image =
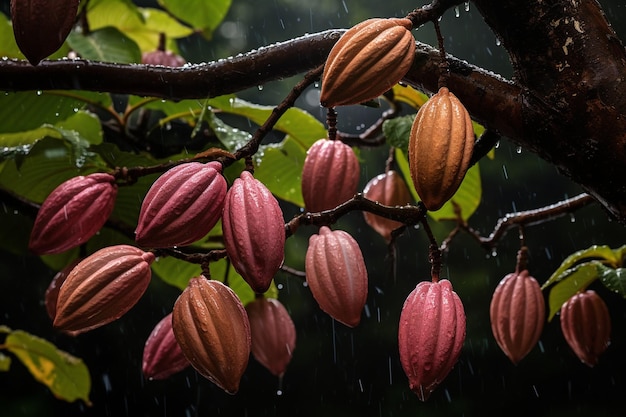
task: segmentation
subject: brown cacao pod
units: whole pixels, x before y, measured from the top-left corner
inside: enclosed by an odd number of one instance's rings
[[[249,171],[243,171],[233,183],[227,194],[222,221],[223,237],[226,250],[234,268],[244,279],[256,293],[263,293],[268,289],[274,276],[282,264],[284,258],[285,232],[283,214],[278,202],[265,185],[253,177]]]
[[[428,210],[435,211],[442,207],[455,193],[459,187],[469,167],[474,145],[474,136],[472,122],[468,112],[462,104],[446,87],[442,87],[437,94],[433,95],[419,110],[412,125],[408,150],[409,156],[410,173],[417,193]]]
[[[611,321],[608,309],[601,297],[594,290],[588,290],[573,296],[562,305],[560,312],[560,319],[562,332],[568,344],[580,360],[591,368],[596,365],[600,356],[606,349],[610,343]]]
[[[142,64],[153,65],[157,65],[171,67],[182,67],[187,63],[185,59],[181,56],[171,51],[154,50],[154,51],[146,52],[142,54]]]
[[[259,297],[245,306],[249,318],[251,333],[251,348],[254,358],[274,375],[279,377],[283,375],[292,357],[296,342],[296,331],[295,326],[289,314],[284,306],[279,300]]]
[[[302,192],[306,210],[313,212],[317,212],[332,209],[356,195],[359,181],[360,167],[357,157],[349,146],[337,140],[320,139],[310,147],[305,158],[302,175]]]
[[[79,258],[71,262],[54,276],[44,294],[44,302],[47,313],[51,320],[55,320],[57,301],[60,288],[73,268],[83,259]]]
[[[321,226],[319,234],[315,234],[310,237],[305,262],[306,280],[313,296],[322,310],[338,321],[350,327],[355,327],[360,323],[362,311],[366,302],[368,290],[368,279],[366,267],[360,247],[356,241],[349,233],[339,230],[332,231],[327,226]]]
[[[191,364],[183,353],[175,338],[172,327],[172,312],[163,318],[159,322],[154,328],[146,341],[144,348],[142,362],[142,371],[144,376],[150,380],[159,380],[166,379],[172,375],[185,369]]]
[[[188,286],[179,297],[175,303],[173,311],[173,331],[182,351],[195,369],[202,375],[230,394],[238,392],[241,378],[248,364],[251,341],[249,321],[244,308],[236,294],[223,283],[200,276],[191,279]]]
[[[145,247],[169,247],[186,245],[195,242],[207,235],[212,228],[216,225],[222,214],[227,188],[226,179],[221,175],[222,165],[218,162],[210,162],[206,164],[192,162],[179,165],[167,171],[154,182],[144,199],[141,207],[135,239],[138,244]]]
[[[409,190],[405,182],[399,174],[393,170],[388,170],[387,172],[379,175],[370,180],[366,185],[363,192],[365,197],[370,200],[389,206],[402,206],[412,203],[413,199]],[[402,226],[403,223],[382,217],[369,212],[364,212],[365,221],[388,242],[391,240],[391,235],[392,231]]]
[[[29,248],[38,255],[60,253],[84,243],[101,229],[113,210],[117,193],[117,187],[114,176],[106,173],[95,173],[85,176],[80,176],[69,179],[58,186],[44,201],[36,217],[30,237]]]
[[[426,401],[431,394],[449,373],[459,358],[464,343],[466,331],[466,322],[464,310],[461,300],[453,290],[451,283],[444,279],[437,282],[420,282],[407,298],[403,306],[400,319],[398,336],[400,359],[403,369],[409,380],[410,387],[421,401]]]
[[[408,18],[373,18],[360,23],[351,28],[342,36],[329,53],[322,77],[322,87],[320,99],[322,106],[329,107],[362,103],[380,96],[401,80],[413,63],[415,52],[415,39],[411,33],[412,23]]]
[[[63,331],[70,331],[76,334],[97,328],[118,319],[132,308],[141,297],[147,288],[151,278],[150,264],[155,260],[155,256],[151,253],[129,245],[117,245],[102,249],[85,258],[69,273],[59,291],[53,327]]]
[[[11,0],[11,17],[15,39],[21,51],[32,65],[37,65],[40,61],[56,51],[60,48],[69,34],[74,24],[78,10],[79,0]]]
[[[500,281],[493,294],[490,306],[490,317],[492,332],[499,346],[511,361],[516,364],[529,353],[539,340],[545,321],[545,303],[541,289],[537,281],[531,276],[527,270],[508,274]]]

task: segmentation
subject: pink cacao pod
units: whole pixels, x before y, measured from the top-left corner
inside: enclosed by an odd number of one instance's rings
[[[366,302],[368,291],[368,278],[365,263],[359,245],[349,233],[340,230],[332,231],[327,226],[322,226],[317,235],[315,234],[310,237],[305,261],[306,279],[312,294],[322,310],[338,321],[350,327],[355,327],[360,323],[362,311]]]
[[[57,301],[60,288],[73,268],[82,260],[82,258],[78,258],[71,262],[54,276],[44,294],[44,302],[47,313],[51,320],[55,320]]]
[[[249,318],[251,333],[251,346],[253,357],[274,375],[279,377],[283,375],[292,357],[296,342],[296,331],[295,326],[289,314],[284,306],[279,300],[259,297],[245,306]]]
[[[420,282],[407,298],[405,302],[401,313],[398,336],[400,359],[403,369],[409,380],[410,387],[421,401],[426,401],[430,395],[449,373],[459,358],[465,338],[466,330],[465,314],[461,300],[453,290],[451,284],[448,280],[443,279],[437,282]]]
[[[338,140],[319,139],[310,147],[305,158],[302,175],[302,193],[306,209],[311,212],[317,212],[332,209],[351,198],[356,194],[359,181],[360,167],[358,160],[352,149],[347,145]]]
[[[387,172],[379,175],[370,180],[366,185],[363,192],[366,198],[384,205],[391,206],[402,206],[410,204],[413,200],[410,192],[405,182],[399,174],[393,170],[388,170]],[[392,231],[402,226],[403,223],[382,217],[369,212],[364,212],[365,221],[388,242],[390,242]]]
[[[172,67],[182,67],[187,63],[185,59],[181,56],[171,51],[153,50],[155,51],[145,52],[142,55],[142,64],[152,65],[156,65]]]
[[[500,281],[493,294],[490,306],[490,317],[492,332],[499,346],[511,361],[516,364],[529,353],[538,341],[544,326],[545,316],[545,303],[541,289],[537,281],[531,276],[527,270],[508,274]]]
[[[175,338],[172,327],[172,312],[163,318],[154,328],[146,341],[143,352],[142,369],[143,375],[150,380],[159,380],[166,379],[172,375],[185,369],[191,364],[183,353]]]
[[[568,344],[580,360],[591,368],[597,364],[599,357],[606,349],[610,343],[611,321],[608,309],[601,297],[594,290],[588,290],[573,296],[562,305],[560,312],[560,319],[562,332]]]
[[[265,185],[253,177],[249,171],[243,171],[233,183],[227,194],[222,220],[223,237],[226,250],[235,269],[244,279],[256,293],[262,293],[268,290],[274,276],[282,264],[284,258],[285,230],[283,214],[278,202]]]
[[[70,272],[60,288],[57,300],[56,312],[53,325],[59,330],[72,332],[76,334],[97,328],[118,319],[132,308],[142,296],[149,284],[151,277],[150,265],[155,259],[153,254],[128,245],[117,245],[102,249],[85,258]]]
[[[61,184],[45,199],[36,217],[30,238],[29,247],[33,252],[39,255],[60,253],[83,244],[101,229],[113,210],[117,193],[117,187],[114,176],[106,173],[96,173],[85,176],[80,176],[69,179]]]
[[[154,182],[144,199],[141,207],[135,239],[138,244],[145,247],[169,247],[186,245],[194,242],[202,238],[216,225],[222,214],[227,188],[226,179],[221,175],[222,165],[218,162],[210,162],[206,164],[191,162],[179,165],[167,171]]]
[[[236,294],[223,283],[200,276],[191,279],[188,286],[175,302],[173,313],[173,331],[182,351],[198,372],[228,393],[233,394],[238,391],[241,378],[248,364],[251,341],[249,321],[244,308]]]

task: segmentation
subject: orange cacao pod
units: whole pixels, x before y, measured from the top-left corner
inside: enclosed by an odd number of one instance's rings
[[[433,95],[419,110],[412,125],[408,150],[411,176],[417,193],[428,210],[434,211],[439,209],[452,197],[459,187],[469,167],[474,145],[474,136],[472,122],[468,112],[462,104],[446,87],[442,87],[437,94]]]
[[[59,185],[44,201],[36,217],[30,237],[29,248],[38,255],[60,253],[85,243],[103,226],[113,210],[117,193],[117,187],[114,176],[106,173],[96,173],[85,176],[74,177]]]
[[[411,203],[413,199],[406,184],[400,175],[395,170],[388,170],[387,172],[379,175],[370,180],[366,185],[363,192],[365,197],[370,200],[389,206],[403,206]],[[391,240],[391,235],[392,231],[402,226],[403,223],[382,217],[369,212],[364,212],[365,221],[388,242]]]
[[[400,319],[398,336],[400,359],[403,369],[409,380],[410,387],[421,401],[426,401],[430,395],[449,373],[459,358],[465,338],[466,330],[465,314],[461,300],[453,290],[451,284],[448,280],[443,279],[437,282],[420,282],[407,298],[403,306]]]
[[[142,371],[144,376],[151,380],[162,380],[186,368],[191,364],[183,353],[175,338],[172,327],[172,312],[163,318],[159,322],[154,328],[146,341],[144,348],[142,362]]]
[[[516,364],[529,353],[538,341],[544,326],[545,316],[545,303],[541,289],[537,281],[531,276],[527,270],[508,274],[500,281],[493,294],[490,306],[490,317],[492,332],[499,346],[511,361]]]
[[[248,364],[251,341],[249,321],[244,308],[236,294],[223,283],[200,276],[191,279],[188,286],[181,294],[175,303],[173,311],[173,332],[183,352],[194,368],[202,375],[230,394],[238,392],[241,378]]]
[[[322,77],[322,87],[320,99],[322,106],[329,107],[362,103],[380,96],[401,80],[413,63],[415,51],[415,39],[411,33],[412,23],[408,18],[373,18],[360,23],[348,30],[338,41],[331,50],[327,59]]]
[[[249,318],[251,333],[251,348],[254,358],[273,374],[279,377],[283,375],[292,357],[296,342],[296,331],[295,326],[289,314],[284,306],[279,300],[259,297],[245,306]]]
[[[53,327],[63,331],[70,331],[76,334],[81,333],[94,329],[118,319],[132,308],[141,297],[147,288],[151,278],[150,264],[156,259],[153,254],[128,245],[117,245],[102,249],[87,257],[74,267],[65,280],[59,291]]]
[[[233,183],[227,194],[222,220],[223,237],[226,250],[235,270],[242,276],[255,292],[260,293],[267,291],[275,274],[279,270],[284,258],[285,232],[283,214],[278,202],[265,185],[253,177],[249,171],[243,171]]]
[[[306,279],[312,294],[322,310],[338,321],[350,327],[355,327],[360,323],[362,311],[366,302],[368,290],[368,278],[365,263],[359,245],[349,233],[339,230],[332,231],[327,226],[322,226],[317,234],[310,236],[305,262]]]
[[[191,162],[179,165],[167,171],[154,182],[144,199],[141,207],[135,239],[138,244],[147,247],[169,247],[186,245],[194,242],[202,238],[216,225],[222,214],[227,187],[226,181],[222,175],[222,165],[218,162],[210,162],[206,164]]]
[[[601,297],[594,290],[588,290],[573,296],[562,305],[560,312],[560,319],[562,332],[568,344],[580,360],[589,367],[593,367],[598,361],[599,356],[604,352],[610,343],[611,321],[608,309]]]
[[[305,158],[302,175],[302,193],[306,209],[311,212],[317,212],[332,209],[351,198],[356,194],[359,181],[360,167],[357,157],[349,146],[337,140],[320,139],[310,147]]]

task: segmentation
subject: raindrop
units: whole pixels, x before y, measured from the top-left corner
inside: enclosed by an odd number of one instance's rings
[[[76,107],[72,109],[74,110],[73,111],[76,113],[80,110]]]
[[[314,83],[314,87],[317,88],[321,87],[320,86],[320,82],[319,81],[315,81]]]
[[[35,93],[39,96],[43,95],[42,94],[42,91],[40,90],[39,90]]]
[[[495,42],[496,46],[501,46],[501,41],[500,39],[496,37],[496,38]]]
[[[304,286],[302,287],[308,287],[308,282],[304,281],[302,285]]]
[[[497,257],[497,249],[493,248],[495,249],[492,249],[491,254],[490,253],[491,257]]]
[[[570,222],[574,223],[575,221],[576,223],[576,219],[574,214],[572,213],[570,213]]]
[[[521,154],[522,152],[522,148],[521,146],[517,146],[516,148],[516,152],[517,154]]]
[[[59,117],[59,112],[55,112],[55,117]]]
[[[495,149],[498,149],[500,146],[500,140],[499,142],[498,140],[494,146]]]
[[[277,288],[278,290],[282,290],[283,288],[283,284],[277,284]]]
[[[467,12],[471,11],[470,10],[470,2],[468,1],[467,0],[464,4],[464,10]]]
[[[259,91],[262,91],[264,88],[264,86],[262,85],[258,85],[257,87]]]
[[[458,18],[460,17],[460,11],[458,6],[455,6],[454,9],[455,17]]]

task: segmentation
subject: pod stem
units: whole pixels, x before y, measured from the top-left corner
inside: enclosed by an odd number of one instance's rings
[[[332,140],[336,140],[337,136],[337,113],[334,108],[330,107],[332,108],[328,108],[327,113],[328,138],[328,139]]]
[[[435,29],[438,42],[438,46],[440,55],[440,64],[439,62],[440,73],[438,81],[438,88],[447,87],[447,83],[450,73],[449,64],[446,55],[444,44],[444,40],[441,31],[439,23],[437,20],[433,20],[434,27]]]

